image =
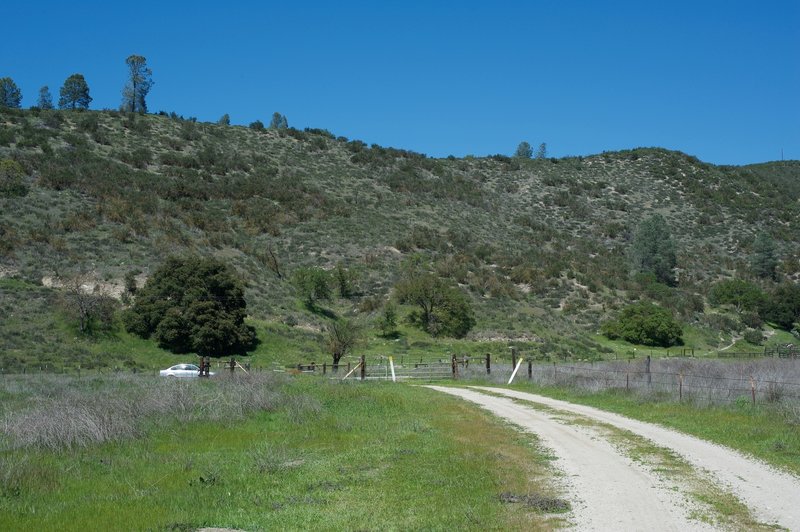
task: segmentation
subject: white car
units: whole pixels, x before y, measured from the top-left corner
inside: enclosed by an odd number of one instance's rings
[[[197,365],[191,364],[178,364],[164,370],[160,370],[159,374],[163,377],[167,377],[190,378],[199,376],[200,369]],[[209,376],[214,375],[214,373],[210,371]]]

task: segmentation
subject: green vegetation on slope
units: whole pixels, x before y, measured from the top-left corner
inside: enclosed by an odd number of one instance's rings
[[[800,271],[795,234],[800,214],[800,163],[794,161],[743,167],[717,167],[677,152],[651,148],[560,159],[503,157],[440,159],[337,137],[324,130],[262,129],[200,123],[175,117],[109,112],[1,109],[0,114],[0,159],[11,159],[23,169],[22,182],[15,182],[16,193],[0,198],[0,273],[36,283],[67,277],[74,271],[90,272],[102,290],[123,290],[126,277],[141,271],[139,284],[173,254],[212,255],[235,268],[247,283],[248,313],[255,319],[320,331],[333,315],[375,320],[408,264],[424,269],[467,291],[477,321],[467,339],[536,342],[544,354],[602,357],[605,348],[593,338],[600,324],[638,300],[653,301],[671,310],[681,322],[701,331],[708,348],[722,347],[752,328],[733,308],[706,309],[705,295],[716,280],[735,277],[757,281],[768,292],[773,280],[759,278],[752,268],[757,236],[766,234],[774,242],[777,279],[794,281]],[[676,286],[667,286],[645,275],[630,276],[630,237],[640,222],[656,214],[666,223],[677,247]],[[307,267],[352,272],[357,282],[348,293],[316,310],[296,304],[302,296],[290,281],[294,272]],[[412,310],[400,307],[401,323]]]

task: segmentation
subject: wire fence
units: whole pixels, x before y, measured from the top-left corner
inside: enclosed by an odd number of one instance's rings
[[[519,371],[513,382],[528,382],[542,386],[566,387],[592,392],[608,390],[620,390],[646,397],[654,397],[663,400],[688,401],[700,404],[721,404],[737,402],[764,403],[790,402],[800,404],[800,360],[768,358],[737,362],[711,360],[645,359],[623,362],[616,361],[585,363],[526,364],[526,368]],[[495,364],[491,376],[478,369],[465,370],[462,377],[491,382],[506,382],[514,369],[510,364]]]
[[[212,361],[211,371],[283,372],[312,374],[335,379],[388,380],[429,380],[462,379],[491,383],[507,383],[521,359],[514,383],[528,382],[535,385],[566,387],[593,392],[608,390],[623,390],[629,393],[660,400],[690,401],[699,404],[754,403],[788,403],[800,405],[800,358],[778,356],[729,360],[684,357],[652,359],[648,356],[626,360],[591,362],[568,361],[547,363],[513,351],[510,356],[489,355],[479,356],[454,355],[442,357],[404,356],[391,357],[376,355],[343,358],[337,365],[326,362],[288,366],[268,365],[252,365],[248,362],[218,359]],[[160,368],[107,367],[90,369],[43,366],[8,372],[0,367],[0,375],[11,373],[63,373],[77,376],[118,373],[139,373],[157,375]]]

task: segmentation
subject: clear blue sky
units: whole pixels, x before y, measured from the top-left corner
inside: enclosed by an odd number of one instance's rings
[[[683,151],[717,164],[742,164],[780,159],[800,159],[800,0],[636,2],[632,1],[428,2],[415,1],[325,2],[59,2],[39,0],[32,2],[10,2],[3,6],[3,44],[0,48],[0,76],[11,76],[23,91],[23,107],[35,105],[39,86],[48,85],[55,97],[66,76],[79,71],[88,79],[94,108],[118,108],[126,75],[124,59],[132,53],[146,56],[155,84],[147,100],[150,111],[166,110],[212,122],[227,112],[234,123],[268,122],[274,110],[285,114],[293,127],[323,127],[338,135],[439,156],[511,154],[521,140],[547,143],[552,156],[575,155],[643,146],[660,146]]]

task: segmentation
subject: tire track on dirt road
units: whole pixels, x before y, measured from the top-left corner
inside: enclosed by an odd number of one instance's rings
[[[468,389],[437,386],[427,387],[474,402],[498,416],[537,435],[544,445],[558,457],[556,467],[566,473],[576,528],[586,530],[713,530],[708,524],[689,519],[690,510],[684,499],[644,467],[625,456],[610,443],[584,427],[559,422],[546,414],[507,398],[491,396]]]
[[[676,453],[697,469],[708,473],[749,507],[758,521],[800,531],[800,477],[781,471],[729,448],[653,424],[635,420],[588,406],[579,405],[534,394],[501,388],[489,387],[472,387],[474,389],[541,404],[547,407],[580,415],[638,435]]]
[[[761,521],[800,531],[800,478],[785,472],[777,470],[764,463],[728,448],[691,436],[653,424],[639,421],[591,407],[571,403],[533,394],[500,388],[488,387],[473,387],[477,389],[537,403],[553,408],[585,416],[633,433],[674,451],[695,467],[709,472],[751,508],[757,518]]]

